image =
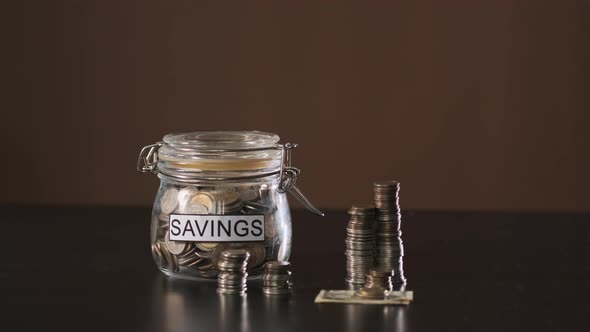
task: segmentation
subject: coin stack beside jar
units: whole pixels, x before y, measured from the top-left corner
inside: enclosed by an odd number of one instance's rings
[[[374,264],[375,242],[375,232],[374,228],[375,206],[368,206],[354,205],[348,212],[350,215],[350,219],[346,229],[347,235],[345,242],[346,248],[345,252],[347,263],[347,274],[345,280],[349,287],[354,289],[360,287],[365,283],[366,275]]]
[[[291,278],[291,271],[289,271],[290,263],[282,261],[272,261],[266,263],[263,276],[263,292],[268,295],[283,295],[290,294],[292,285]]]
[[[404,290],[406,283],[403,271],[403,244],[401,238],[401,230],[400,226],[401,220],[401,213],[399,205],[399,182],[395,181],[374,182],[374,188],[377,224],[376,231],[376,242],[377,254],[375,262],[377,267],[394,271],[393,286],[395,290]]]
[[[367,275],[367,280],[365,285],[355,293],[355,297],[360,297],[366,299],[383,299],[388,293],[392,288],[391,278],[393,273],[390,269],[374,268],[369,271]]]
[[[250,255],[247,250],[237,249],[231,249],[223,251],[219,260],[217,263],[218,275],[218,285],[217,292],[220,294],[232,294],[245,295],[247,288],[247,278],[248,274],[246,271],[248,259]]]

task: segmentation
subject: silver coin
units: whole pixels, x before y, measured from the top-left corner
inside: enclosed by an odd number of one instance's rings
[[[162,254],[158,246],[158,244],[159,243],[155,242],[151,244],[151,247],[152,255],[158,267],[159,266],[163,266],[163,259]]]
[[[234,290],[228,290],[220,288],[218,288],[216,292],[222,295],[238,295],[242,296],[246,294],[246,289]]]
[[[160,201],[160,206],[162,214],[168,215],[174,211],[178,205],[178,197],[179,191],[175,188],[168,188],[164,193],[161,198]]]
[[[221,253],[221,257],[225,259],[239,259],[245,261],[247,261],[250,256],[250,254],[247,250],[239,249],[227,249],[229,250],[225,250]]]
[[[173,272],[177,272],[178,270],[178,265],[176,257],[169,252],[166,248],[166,247],[163,242],[158,242],[157,244],[162,256],[162,266],[163,268]]]
[[[228,243],[220,243],[219,245],[215,247],[215,248],[211,254],[212,263],[216,266],[221,259],[221,254],[226,250],[233,249],[231,245]]]
[[[202,204],[195,202],[192,199],[191,201],[184,211],[187,214],[199,214],[203,215],[205,214],[209,214],[209,210]]]
[[[198,189],[197,189],[193,187],[184,187],[179,191],[178,196],[178,208],[180,213],[187,213],[186,210],[190,205],[190,200],[191,202],[192,197],[199,193]]]
[[[167,233],[164,240],[165,245],[167,250],[171,253],[175,255],[180,255],[184,253],[188,250],[190,246],[188,242],[182,241],[176,241],[170,240],[169,235],[169,233]]]
[[[158,231],[160,224],[160,220],[154,215],[152,215],[151,222],[151,230],[150,234],[151,240],[152,243],[156,241],[158,235]]]
[[[241,200],[246,202],[249,201],[253,201],[257,199],[259,197],[258,190],[251,188],[247,189],[239,190],[238,193],[240,197]]]
[[[381,299],[385,298],[385,290],[383,289],[362,287],[364,288],[362,288],[356,292],[354,296],[367,299]]]
[[[285,289],[270,287],[263,287],[263,293],[267,295],[287,295],[291,293],[291,288],[283,288]]]
[[[189,204],[190,206],[194,205],[198,206],[203,207],[205,208],[207,212],[202,213],[205,214],[213,212],[215,204],[215,200],[214,196],[210,193],[206,192],[199,192],[192,197]]]
[[[272,216],[268,216],[270,217],[265,218],[264,229],[265,238],[270,239],[274,239],[277,234],[276,225],[276,221],[274,217]]]
[[[251,269],[260,265],[265,262],[266,253],[266,249],[263,244],[257,243],[251,243],[244,246],[244,249],[248,251],[250,254],[248,261],[248,269]]]
[[[205,251],[211,251],[215,249],[219,244],[218,242],[196,242],[195,244],[197,248],[202,250]]]
[[[193,257],[189,257],[179,258],[178,261],[179,265],[187,267],[197,266],[196,265],[205,259],[199,257],[195,255],[191,256]]]
[[[374,215],[375,213],[375,206],[373,205],[354,205],[349,209],[348,213],[352,215]]]
[[[250,202],[245,202],[243,208],[248,214],[263,214],[272,207],[271,205],[256,201],[248,201]]]
[[[215,193],[215,197],[217,201],[216,204],[217,213],[222,214],[230,214],[235,213],[241,210],[243,203],[240,196],[237,192],[232,190],[226,191],[219,191]]]

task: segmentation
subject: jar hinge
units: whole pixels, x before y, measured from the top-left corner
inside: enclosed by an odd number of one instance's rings
[[[162,142],[159,142],[143,147],[139,155],[137,162],[137,170],[140,172],[145,173],[149,172],[153,173],[157,173],[158,155],[158,149],[162,146]]]
[[[281,145],[282,153],[282,160],[280,172],[280,181],[277,190],[280,193],[284,193],[288,191],[291,194],[307,209],[313,213],[320,216],[324,216],[324,213],[315,207],[306,197],[300,189],[296,186],[296,182],[301,172],[298,168],[291,166],[291,150],[298,146],[297,144],[288,143]]]

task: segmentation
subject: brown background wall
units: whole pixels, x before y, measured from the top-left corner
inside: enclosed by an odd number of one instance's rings
[[[487,1],[293,2],[117,1],[35,1],[2,10],[2,102],[3,180],[0,203],[151,204],[158,183],[155,177],[137,175],[134,162],[141,147],[172,131],[219,129],[255,129],[276,132],[286,140],[302,144],[294,155],[296,164],[304,170],[300,185],[321,208],[345,207],[354,202],[369,200],[372,180],[393,178],[402,181],[402,207],[426,209],[545,210],[590,211],[589,105],[589,8],[586,1]]]

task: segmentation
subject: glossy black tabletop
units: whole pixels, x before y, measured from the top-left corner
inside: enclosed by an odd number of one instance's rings
[[[320,289],[344,289],[344,237],[347,215],[342,211],[329,211],[324,219],[302,211],[294,211],[292,266],[295,293],[287,298],[263,296],[258,282],[250,282],[247,297],[217,296],[215,284],[169,279],[157,270],[152,260],[149,247],[149,208],[71,207],[22,207],[2,206],[0,215],[2,226],[0,277],[0,331],[225,331],[490,331],[590,331],[590,216],[565,214],[526,214],[407,212],[403,215],[402,226],[405,249],[404,265],[409,289],[414,290],[414,303],[405,307],[364,305],[314,304],[313,300]]]

